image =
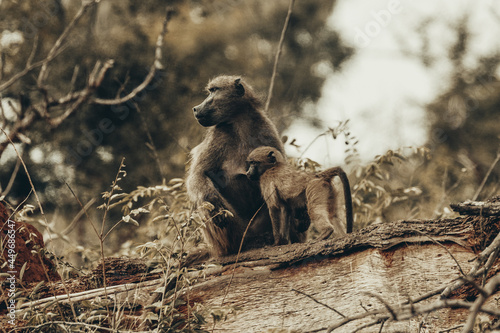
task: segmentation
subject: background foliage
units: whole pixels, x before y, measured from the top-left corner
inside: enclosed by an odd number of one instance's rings
[[[115,60],[95,95],[102,98],[112,98],[125,95],[142,82],[154,60],[155,43],[168,7],[170,17],[163,47],[162,69],[144,91],[128,102],[112,106],[85,104],[55,129],[40,118],[15,140],[50,217],[52,230],[63,229],[73,220],[81,208],[68,187],[74,191],[82,203],[101,202],[100,192],[107,191],[124,156],[128,176],[120,182],[124,199],[108,215],[110,225],[122,218],[121,205],[128,204],[128,209],[179,204],[176,209],[191,223],[189,205],[170,196],[169,179],[184,177],[188,151],[202,139],[203,131],[192,116],[190,109],[204,98],[203,87],[210,78],[220,73],[241,74],[264,96],[269,84],[274,56],[289,1],[214,1],[106,0],[92,6],[77,24],[62,51],[51,64],[46,89],[50,95],[61,96],[71,87],[84,87],[96,61]],[[349,130],[349,124],[344,122],[324,133],[338,140],[345,140],[348,153],[344,166],[350,172],[358,228],[371,223],[403,218],[430,218],[449,214],[447,203],[474,198],[483,179],[487,180],[478,198],[498,194],[499,168],[494,165],[499,147],[500,95],[497,73],[500,61],[498,52],[482,55],[471,65],[468,59],[473,56],[467,17],[452,26],[456,38],[445,59],[438,59],[426,48],[406,51],[431,69],[444,61],[454,68],[449,87],[435,101],[427,106],[429,135],[426,147],[402,148],[377,157],[370,163],[361,163],[356,147],[360,142]],[[337,2],[316,0],[296,2],[286,36],[270,112],[271,117],[281,132],[300,116],[320,127],[324,126],[314,113],[314,103],[318,100],[326,76],[341,70],[355,51],[326,23]],[[80,6],[79,2],[52,0],[22,2],[0,1],[0,31],[3,43],[0,52],[0,84],[22,71],[31,54],[35,60],[43,59]],[[8,133],[19,112],[33,104],[43,102],[45,94],[36,84],[37,69],[2,91],[1,127]],[[128,239],[128,244],[165,238],[173,229],[156,218],[163,215],[155,211],[150,218],[136,217],[141,226],[137,229],[119,226],[109,241],[110,252],[119,251],[120,239]],[[11,148],[1,155],[0,183],[5,200],[14,207],[28,196],[31,187],[23,171],[15,173],[17,159]],[[67,235],[84,249],[98,245],[84,219],[78,218]],[[433,22],[424,20],[416,31],[424,46],[429,44],[428,27]],[[102,213],[94,209],[90,213],[98,220]],[[12,174],[16,175],[11,189],[7,186]],[[311,161],[296,161],[303,165],[314,165]],[[288,138],[289,149],[294,143],[292,138]],[[200,220],[191,227],[199,229]]]
[[[207,316],[219,321],[235,309],[197,309],[186,304],[178,292],[195,281],[187,268],[181,266],[188,250],[202,243],[200,231],[205,223],[192,209],[186,195],[183,179],[189,151],[202,139],[204,130],[194,119],[190,109],[205,97],[204,86],[211,77],[222,73],[243,75],[263,96],[268,87],[278,40],[288,8],[288,1],[196,0],[120,0],[84,1],[86,11],[76,23],[73,19],[83,3],[63,0],[0,1],[0,129],[0,200],[12,207],[21,207],[15,218],[33,223],[43,232],[45,240],[57,250],[59,269],[63,276],[85,272],[106,256],[138,257],[166,279],[171,289],[147,309],[144,323],[167,332],[200,332]],[[435,21],[424,19],[415,30],[418,50],[401,43],[407,56],[415,57],[431,70],[445,64],[453,69],[446,88],[432,103],[426,105],[428,136],[425,147],[404,147],[388,151],[365,164],[358,152],[360,141],[349,129],[349,120],[341,119],[336,127],[330,127],[320,135],[345,141],[346,157],[343,166],[350,174],[355,215],[355,228],[401,219],[450,217],[449,203],[469,199],[482,199],[498,194],[500,147],[500,85],[498,81],[500,50],[477,55],[472,45],[468,19],[466,14],[463,19],[450,25],[455,37],[445,56],[433,54],[429,33]],[[320,128],[327,127],[316,114],[315,106],[326,78],[342,70],[356,50],[326,23],[337,1],[312,0],[295,2],[280,62],[269,116],[282,132],[299,117]],[[113,98],[126,96],[145,79],[153,62],[159,69],[150,83],[135,97],[123,103],[108,106],[90,102],[83,103],[59,126],[51,126],[49,116],[63,116],[67,105],[54,105],[50,115],[34,111],[34,105],[47,107],[51,99],[62,98],[69,92],[86,88],[94,75],[96,63],[106,64],[111,58],[115,62],[97,89],[90,91],[94,98]],[[89,324],[124,329],[134,328],[121,322],[121,312],[104,301],[81,307],[73,322],[83,329]],[[36,66],[9,85],[9,80],[23,72],[27,64],[45,60],[64,30],[75,24],[48,67],[46,82],[40,86],[39,73],[44,70]],[[56,329],[53,321],[65,318],[55,307],[34,311],[25,318],[27,325]],[[12,133],[16,127],[21,128],[13,140],[31,176],[33,187],[4,133]],[[290,161],[299,168],[314,172],[323,167],[314,161],[299,158]],[[169,17],[160,60],[155,46],[167,11]],[[34,186],[40,196],[46,215],[41,216],[32,192]],[[304,152],[308,147],[298,147],[291,136],[286,139],[287,148]],[[188,317],[179,311],[179,306],[188,306]],[[33,114],[34,121],[28,124],[22,121]]]

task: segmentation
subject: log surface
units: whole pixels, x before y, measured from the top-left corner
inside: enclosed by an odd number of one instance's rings
[[[451,256],[442,248],[434,244],[404,245],[392,250],[370,249],[344,256],[302,263],[296,266],[275,270],[263,267],[241,268],[237,270],[224,303],[221,302],[231,277],[229,273],[200,284],[190,291],[189,298],[198,300],[208,307],[222,306],[240,308],[233,316],[215,326],[215,332],[262,332],[269,328],[293,329],[299,332],[326,331],[327,327],[343,319],[342,315],[348,317],[383,307],[383,303],[370,294],[378,295],[395,308],[407,301],[408,297],[415,298],[450,282],[460,276],[457,265]],[[465,320],[468,312],[455,313],[444,309],[438,317],[433,316],[425,320],[426,325],[433,328],[429,332],[454,326],[456,322]],[[455,244],[449,244],[447,247],[465,271],[471,267],[469,260],[475,257],[473,252]],[[398,331],[415,332],[422,318],[417,317],[407,322],[397,323],[385,327],[385,332],[394,332]],[[342,328],[341,332],[349,332],[371,320],[367,320],[354,322]],[[333,307],[338,313],[326,307]],[[373,331],[378,331],[379,327],[375,327]]]
[[[218,260],[225,267],[231,267],[218,276],[211,276],[191,289],[188,298],[211,308],[235,309],[224,322],[216,323],[214,332],[325,332],[329,326],[344,319],[388,306],[397,309],[410,299],[414,299],[447,285],[461,276],[460,269],[464,272],[470,270],[477,252],[483,248],[487,238],[498,233],[498,220],[494,218],[472,217],[461,217],[455,219],[419,221],[402,221],[371,226],[344,237],[314,243],[298,244],[254,250],[243,253],[235,266],[236,256],[228,257]],[[405,321],[385,323],[384,332],[418,332],[435,332],[457,326],[466,321],[469,311],[464,309],[443,309],[426,316],[417,316]],[[374,319],[368,317],[349,323],[334,332],[351,332]],[[379,332],[380,324],[362,330],[361,332]],[[434,298],[421,302],[419,307],[439,300],[437,294]],[[476,295],[472,294],[455,294],[459,299]],[[208,323],[207,329],[213,329],[213,323]]]

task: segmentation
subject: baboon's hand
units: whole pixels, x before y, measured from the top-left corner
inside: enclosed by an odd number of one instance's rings
[[[216,225],[220,228],[224,228],[227,226],[229,218],[232,217],[232,214],[225,205],[223,199],[217,194],[213,194],[206,197],[201,207],[206,210],[209,219]]]

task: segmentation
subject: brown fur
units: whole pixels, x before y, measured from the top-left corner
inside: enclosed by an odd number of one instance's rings
[[[249,166],[247,175],[250,179],[259,180],[261,191],[268,207],[272,222],[275,245],[282,244],[287,244],[294,238],[304,238],[301,232],[296,231],[302,229],[295,219],[297,212],[303,210],[307,207],[307,212],[311,222],[320,230],[322,239],[328,238],[334,231],[340,234],[345,234],[342,224],[337,213],[337,193],[331,182],[334,176],[339,176],[343,184],[345,198],[347,233],[352,232],[352,205],[350,188],[347,176],[340,167],[331,168],[316,175],[298,171],[291,166],[287,164],[281,152],[271,147],[259,147],[251,152],[247,159]]]
[[[278,151],[284,154],[284,149],[276,128],[261,108],[261,103],[249,85],[238,76],[219,76],[210,81],[207,87],[209,95],[201,104],[193,108],[195,117],[201,125],[208,128],[204,140],[190,152],[192,158],[186,180],[186,184],[189,197],[206,220],[205,237],[213,255],[223,255],[237,252],[246,226],[257,211],[261,208],[251,225],[247,235],[246,248],[271,243],[271,224],[267,208],[261,207],[264,203],[258,185],[246,178],[246,157],[254,148],[264,145],[273,147]],[[211,211],[201,206],[205,201],[210,203],[215,207]],[[227,209],[233,216],[220,212]],[[268,241],[264,236],[269,234]]]

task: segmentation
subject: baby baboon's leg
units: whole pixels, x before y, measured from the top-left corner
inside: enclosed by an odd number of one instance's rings
[[[307,211],[306,201],[304,199],[304,206],[295,207],[295,208],[291,214],[293,217],[290,221],[290,239],[291,243],[305,242],[307,238],[307,232],[310,226],[311,222],[310,217]]]
[[[332,224],[333,221],[330,221],[330,205],[334,197],[331,184],[320,178],[314,178],[308,184],[306,190],[306,194],[308,211],[312,224],[315,225],[320,233],[319,239],[325,239],[331,236],[334,231]]]
[[[284,243],[282,243],[281,230],[282,219],[281,208],[279,207],[271,207],[269,210],[269,214],[271,218],[273,232],[274,240],[274,245],[280,245]]]
[[[342,221],[339,217],[339,209],[340,207],[338,201],[338,193],[332,185],[330,192],[330,196],[328,204],[329,222],[330,220],[331,225],[334,229],[335,233],[339,235],[346,235],[346,229]]]
[[[291,228],[292,218],[293,218],[289,208],[284,205],[280,208],[281,219],[280,222],[280,239],[279,244],[282,245],[289,244],[290,242],[290,238]]]

